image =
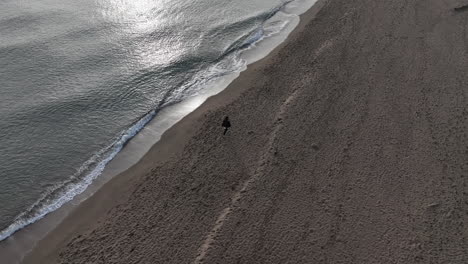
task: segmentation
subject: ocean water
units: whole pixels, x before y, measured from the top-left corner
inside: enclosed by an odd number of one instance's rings
[[[0,4],[0,242],[18,230],[42,218],[48,213],[57,209],[85,190],[101,173],[105,167],[136,134],[163,109],[192,97],[203,91],[206,83],[245,68],[245,63],[240,54],[264,38],[279,33],[288,24],[288,10],[296,2],[282,0],[34,0],[2,0]]]

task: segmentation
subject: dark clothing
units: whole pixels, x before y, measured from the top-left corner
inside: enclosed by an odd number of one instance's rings
[[[231,127],[230,121],[225,119],[222,124],[223,127],[227,128]]]
[[[225,117],[225,118],[222,123],[222,127],[224,127],[224,132],[223,134],[225,135],[227,131],[231,126],[231,124],[228,117]]]

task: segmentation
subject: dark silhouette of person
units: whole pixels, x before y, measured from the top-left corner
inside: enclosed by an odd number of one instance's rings
[[[224,131],[223,135],[225,135],[230,127],[231,127],[231,124],[229,120],[228,116],[226,116],[223,121],[222,123],[222,127],[224,127]]]

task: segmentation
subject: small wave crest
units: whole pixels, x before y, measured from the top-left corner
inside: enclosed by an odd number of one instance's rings
[[[42,218],[49,213],[56,210],[66,203],[85,191],[90,184],[100,175],[108,163],[116,156],[129,140],[133,137],[156,115],[156,111],[154,110],[148,113],[142,118],[131,126],[117,138],[118,139],[94,155],[83,164],[69,180],[51,188],[35,203],[23,213],[17,216],[12,224],[0,232],[0,241],[4,240],[17,231],[28,225],[33,223]]]
[[[288,0],[278,5],[272,9],[266,12],[262,13],[255,17],[251,17],[233,24],[229,27],[236,27],[240,25],[249,24],[253,21],[261,20],[262,22],[259,26],[246,34],[242,36],[235,41],[225,49],[224,55],[227,55],[233,52],[240,51],[244,49],[249,48],[254,44],[271,35],[280,32],[286,25],[288,21],[283,21],[283,24],[278,27],[272,27],[272,25],[267,25],[267,21],[272,18],[284,9],[288,5],[294,1],[292,0]],[[269,32],[266,31],[269,30]]]

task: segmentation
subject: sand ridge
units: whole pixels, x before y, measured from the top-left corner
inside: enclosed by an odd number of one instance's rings
[[[263,176],[266,165],[277,152],[275,146],[275,140],[279,130],[283,127],[283,119],[288,107],[291,103],[298,96],[300,88],[304,88],[304,86],[300,86],[295,89],[280,106],[275,118],[276,119],[274,127],[269,136],[269,139],[263,152],[260,157],[259,162],[253,175],[245,181],[239,191],[233,194],[230,206],[223,209],[216,222],[213,228],[210,232],[198,251],[198,255],[193,263],[198,264],[202,263],[211,246],[215,241],[217,235],[224,223],[228,218],[229,214],[237,207],[242,196],[258,178]],[[323,45],[316,50],[315,55],[317,57],[327,48],[331,47],[332,43],[331,41],[326,41]]]

